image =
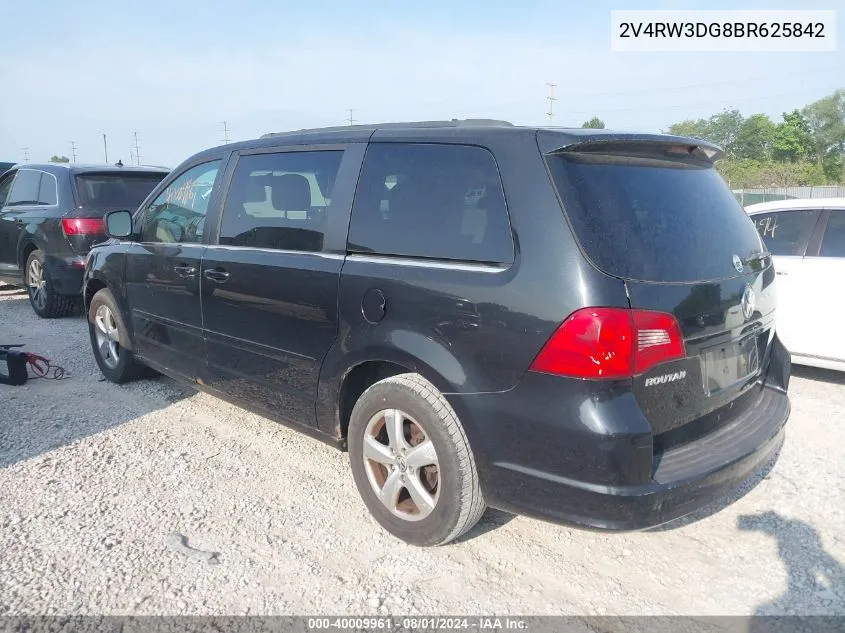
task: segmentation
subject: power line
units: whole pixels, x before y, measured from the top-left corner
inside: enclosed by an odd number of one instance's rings
[[[779,73],[753,77],[748,77],[735,80],[730,80],[707,83],[690,84],[660,88],[649,88],[626,91],[605,92],[593,93],[579,93],[578,97],[627,96],[637,94],[649,94],[691,89],[715,87],[750,83],[783,77],[783,70]],[[835,66],[828,68],[821,68],[817,67],[807,72],[810,74],[817,73],[821,70],[825,72],[840,70],[839,66]]]
[[[24,157],[24,161],[25,163],[29,163],[29,147],[23,147],[20,149],[22,149]]]
[[[352,126],[354,122],[357,122],[353,118],[353,109],[349,108],[351,109],[348,109],[348,113],[349,113],[347,121],[348,121],[348,125]]]
[[[554,90],[557,84],[551,83],[546,84],[549,88],[549,95],[547,98],[549,102],[549,110],[547,114],[549,118],[549,126],[553,125],[554,110],[553,109],[554,101],[558,100],[554,97]]]
[[[751,97],[738,99],[731,99],[729,104],[726,100],[700,101],[682,104],[660,105],[659,108],[653,104],[649,104],[640,106],[619,108],[595,108],[594,111],[572,111],[573,114],[592,114],[596,112],[602,113],[613,112],[621,112],[664,109],[674,109],[693,108],[703,106],[720,106],[728,108],[733,107],[737,104],[783,97],[803,95],[805,91],[792,91],[777,94],[757,95]]]
[[[72,156],[72,160],[75,164],[77,156],[76,150],[78,150],[74,141],[70,141],[70,147]]]
[[[134,150],[136,165],[140,166],[140,157],[141,159],[139,141],[137,132],[134,132]]]
[[[221,123],[223,123],[223,137],[222,141],[224,144],[228,144],[230,142],[228,134],[229,133],[228,124],[225,120]]]

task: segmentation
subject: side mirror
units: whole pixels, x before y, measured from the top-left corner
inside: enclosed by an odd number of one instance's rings
[[[127,210],[120,210],[107,213],[104,219],[106,232],[109,237],[121,239],[131,236],[133,231],[133,221],[131,212]]]

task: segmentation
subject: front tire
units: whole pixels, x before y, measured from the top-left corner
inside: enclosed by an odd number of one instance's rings
[[[145,368],[136,360],[132,352],[129,336],[116,302],[109,289],[103,288],[94,295],[90,302],[88,313],[89,334],[95,359],[103,375],[111,382],[121,384],[143,376]]]
[[[357,488],[372,515],[390,533],[413,545],[430,546],[445,544],[469,530],[481,517],[486,507],[483,498],[473,455],[464,430],[453,409],[443,395],[428,381],[418,374],[408,373],[381,380],[366,390],[354,406],[349,425],[348,442],[351,468]]]
[[[73,313],[78,303],[78,297],[61,295],[54,290],[45,261],[45,254],[40,250],[34,250],[29,254],[25,266],[24,281],[29,297],[30,303],[35,313],[42,318],[59,318],[67,316]]]

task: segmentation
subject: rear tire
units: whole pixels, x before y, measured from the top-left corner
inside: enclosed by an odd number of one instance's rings
[[[103,375],[111,382],[121,384],[141,377],[147,373],[146,367],[136,360],[131,350],[131,345],[127,330],[115,300],[109,289],[103,287],[91,299],[88,311],[88,324],[93,353]]]
[[[462,425],[445,397],[427,380],[418,374],[405,373],[379,381],[365,391],[354,406],[349,425],[348,441],[351,469],[357,488],[370,512],[382,527],[395,536],[413,545],[434,546],[448,543],[474,526],[486,509],[472,452]]]
[[[78,306],[78,297],[74,296],[61,295],[55,292],[49,274],[49,270],[45,263],[44,253],[40,250],[34,250],[29,255],[25,264],[24,277],[25,286],[29,297],[30,303],[35,313],[42,318],[59,318],[71,315]]]

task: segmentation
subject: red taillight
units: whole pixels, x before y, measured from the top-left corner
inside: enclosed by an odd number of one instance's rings
[[[613,308],[584,308],[570,315],[551,337],[529,368],[534,371],[581,378],[602,379],[628,378],[646,371],[656,364],[685,357],[684,344],[677,321],[672,315],[659,312]]]
[[[105,226],[102,218],[62,218],[62,225],[65,235],[105,235]]]

